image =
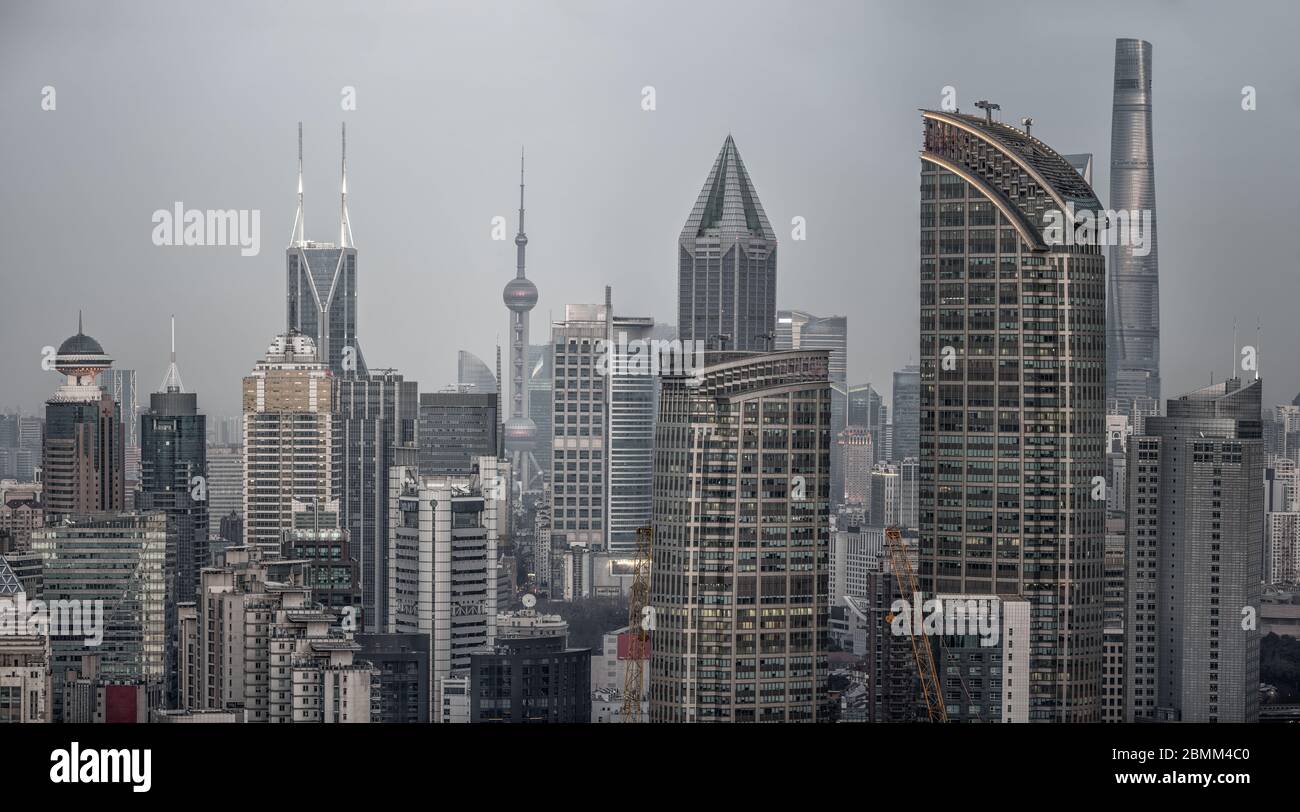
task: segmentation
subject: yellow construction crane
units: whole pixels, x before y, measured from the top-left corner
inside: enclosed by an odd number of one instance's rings
[[[641,704],[645,662],[649,655],[649,635],[654,625],[654,609],[648,606],[649,576],[653,535],[652,527],[642,527],[637,530],[636,556],[633,568],[633,581],[629,592],[628,633],[634,635],[628,654],[623,691],[623,699],[620,715],[622,723],[642,722]]]
[[[929,720],[933,722],[948,722],[947,712],[929,643],[925,638],[922,629],[913,628],[909,625],[910,632],[909,637]],[[909,602],[915,600],[918,593],[916,578],[906,553],[899,528],[893,525],[885,530],[886,543],[893,571],[901,594]],[[886,620],[892,623],[892,613]]]

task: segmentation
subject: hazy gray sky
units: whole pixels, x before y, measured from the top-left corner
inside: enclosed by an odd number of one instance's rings
[[[168,313],[177,314],[180,371],[207,414],[237,414],[241,380],[284,324],[284,254],[295,211],[296,122],[305,122],[307,237],[338,239],[339,122],[349,123],[349,211],[358,252],[359,336],[371,367],[395,366],[430,391],[454,380],[458,348],[490,358],[508,323],[500,292],[514,272],[514,244],[490,240],[491,217],[506,216],[514,232],[519,147],[528,150],[528,270],[541,291],[531,338],[540,344],[567,302],[596,302],[611,283],[617,310],[675,323],[677,236],[726,133],[732,132],[779,238],[779,307],[849,316],[851,380],[889,385],[890,372],[916,357],[919,107],[938,107],[942,86],[954,85],[963,111],[981,97],[998,101],[1005,121],[1033,115],[1036,135],[1062,152],[1094,152],[1098,195],[1106,202],[1114,38],[1141,37],[1154,44],[1154,126],[1166,397],[1219,378],[1230,368],[1233,315],[1251,344],[1257,317],[1264,323],[1261,362],[1269,402],[1288,401],[1300,386],[1299,288],[1294,248],[1300,95],[1294,3],[962,3],[958,2],[564,2],[310,3],[8,2],[0,6],[0,407],[37,410],[59,380],[40,368],[40,350],[75,332],[77,310],[119,366],[138,369],[142,400],[166,371]],[[260,209],[262,253],[246,258],[234,247],[155,247],[150,216],[177,201],[195,209]],[[1258,110],[1241,110],[1242,86],[1257,87]],[[789,240],[794,216],[807,218],[807,241]],[[657,110],[641,110],[641,88],[655,86]],[[344,86],[356,88],[356,111],[340,109]],[[56,88],[56,110],[40,108],[44,86]]]

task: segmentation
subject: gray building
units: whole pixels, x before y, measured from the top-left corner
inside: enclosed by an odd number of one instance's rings
[[[849,386],[847,398],[847,425],[861,427],[867,431],[871,437],[875,460],[882,461],[887,459],[885,430],[887,426],[889,409],[885,402],[882,394],[870,383]]]
[[[478,393],[494,393],[498,392],[496,379],[492,369],[478,356],[464,350],[459,350],[457,357],[457,382],[459,387],[472,386],[472,391]]]
[[[608,534],[605,546],[614,555],[634,554],[637,546],[636,534],[639,528],[650,526],[653,514],[653,458],[656,397],[658,380],[645,365],[639,364],[628,356],[649,351],[655,328],[654,318],[615,316],[612,322],[610,340],[607,349],[609,359],[607,400],[608,406],[607,502]]]
[[[984,116],[924,110],[920,213],[920,396],[919,583],[924,593],[1018,595],[1032,606],[1029,672],[1020,684],[1029,690],[1029,721],[1098,721],[1101,655],[1104,502],[1091,499],[1093,478],[1103,476],[1104,404],[1104,258],[1099,245],[1047,241],[1045,215],[1101,208],[1092,190],[1062,155],[1027,133],[992,119],[991,105]],[[1016,307],[1023,300],[1043,303],[1033,308]]]
[[[842,316],[819,317],[799,310],[782,310],[777,312],[777,328],[771,348],[778,351],[796,349],[829,351],[829,376],[832,386],[832,440],[847,427],[847,359],[848,351],[847,318]],[[844,470],[845,460],[839,444],[832,446],[832,492],[833,508],[843,501],[845,474]]]
[[[547,636],[504,639],[490,649],[471,653],[469,675],[471,688],[469,721],[473,723],[546,723],[586,724],[590,722],[591,710],[590,671],[591,649],[566,648],[564,637]]]
[[[167,573],[168,523],[166,513],[122,513],[73,519],[67,523],[32,532],[32,549],[42,557],[43,571],[42,599],[48,602],[59,601],[102,602],[102,640],[88,652],[88,634],[52,634],[51,640],[56,718],[62,718],[63,702],[61,698],[66,672],[81,670],[84,655],[93,653],[98,661],[97,678],[124,684],[149,686],[160,693],[166,673],[166,606],[175,599],[173,580]]]
[[[910,457],[919,457],[919,445],[920,366],[910,365],[893,373],[892,412],[893,435],[890,461],[897,462]]]
[[[772,353],[707,353],[701,377],[669,374],[663,378],[656,433],[654,481],[654,536],[649,603],[656,611],[651,665],[649,717],[652,722],[814,722],[826,719],[826,648],[829,607],[830,388],[825,350]]]
[[[358,634],[355,639],[360,648],[356,655],[358,662],[367,662],[375,668],[371,686],[371,721],[375,723],[403,724],[430,723],[430,636],[423,634]]]
[[[485,394],[468,391],[447,391],[435,393],[423,393],[419,395],[417,438],[419,450],[419,469],[422,476],[468,475],[479,456],[499,457],[502,453],[500,429],[499,402],[497,394]]]
[[[1261,433],[1261,381],[1232,378],[1168,401],[1166,417],[1148,417],[1144,433],[1129,438],[1127,542],[1126,705],[1127,721],[1256,722],[1259,714],[1259,634],[1252,616],[1259,611],[1263,570],[1261,539],[1264,519],[1263,444]]]
[[[1107,398],[1117,402],[1114,412],[1128,415],[1135,401],[1149,400],[1158,404],[1161,396],[1160,371],[1158,257],[1152,123],[1152,44],[1139,39],[1116,39],[1112,120],[1109,207],[1114,210],[1150,212],[1149,253],[1138,255],[1131,244],[1117,244],[1110,247],[1107,287]]]
[[[387,591],[384,586],[387,570],[388,510],[388,469],[396,463],[397,447],[413,448],[416,441],[418,385],[392,370],[374,370],[366,374],[348,372],[336,378],[334,394],[333,441],[337,464],[341,522],[349,537],[351,550],[358,560],[361,598],[361,628],[376,632],[384,627]]]
[[[776,329],[776,298],[777,240],[732,137],[728,134],[681,233],[678,248],[678,337],[682,340],[699,341],[712,348],[747,350],[768,350]]]
[[[533,345],[529,347],[528,361],[530,370],[529,387],[529,415],[536,428],[536,438],[533,454],[544,476],[549,479],[552,472],[552,448],[553,440],[552,417],[553,349],[549,342],[541,345]]]
[[[556,541],[588,547],[604,545],[606,539],[608,514],[606,509],[607,415],[608,377],[601,374],[600,362],[602,349],[609,336],[610,305],[571,305],[566,305],[564,321],[552,323],[552,340],[554,365],[551,500],[552,536]]]

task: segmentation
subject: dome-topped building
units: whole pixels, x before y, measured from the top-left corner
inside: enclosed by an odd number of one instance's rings
[[[61,343],[53,359],[53,368],[67,377],[66,383],[55,393],[56,400],[99,400],[100,390],[96,380],[100,373],[111,368],[113,360],[106,354],[98,341],[84,332],[81,317],[79,313],[78,332]]]
[[[77,333],[61,342],[52,360],[53,369],[65,376],[65,381],[46,402],[42,454],[46,524],[54,524],[68,516],[94,512],[122,510],[125,502],[124,436],[120,404],[98,384],[98,376],[111,369],[113,361],[97,340],[85,334],[79,314]]]

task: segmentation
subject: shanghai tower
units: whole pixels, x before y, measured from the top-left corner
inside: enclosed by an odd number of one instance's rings
[[[1112,122],[1109,209],[1117,211],[1150,211],[1149,254],[1136,255],[1132,244],[1113,245],[1110,249],[1107,295],[1107,402],[1111,412],[1130,415],[1135,401],[1149,408],[1160,403],[1158,254],[1151,114],[1152,45],[1139,39],[1117,39],[1115,51],[1114,88]]]

